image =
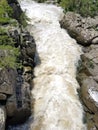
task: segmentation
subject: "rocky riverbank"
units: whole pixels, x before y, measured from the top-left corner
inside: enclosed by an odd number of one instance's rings
[[[33,69],[35,65],[34,60],[35,53],[36,49],[36,47],[34,39],[30,34],[30,33],[25,30],[23,26],[21,21],[23,17],[20,20],[20,18],[23,13],[21,9],[17,0],[8,0],[9,5],[8,6],[7,1],[1,1],[0,5],[5,6],[3,7],[8,7],[13,13],[11,17],[7,14],[6,10],[3,10],[6,15],[6,18],[4,14],[4,18],[2,15],[2,21],[0,24],[0,130],[5,130],[5,129],[8,125],[12,125],[19,124],[24,122],[28,119],[31,114],[31,101],[30,97],[31,95],[32,83],[31,81],[33,77]]]
[[[61,26],[66,29],[67,29],[69,34],[75,39],[76,39],[79,44],[83,46],[83,52],[84,52],[81,56],[81,60],[79,61],[79,65],[77,69],[77,79],[80,85],[80,89],[78,91],[80,96],[80,100],[81,100],[84,107],[85,113],[85,121],[87,124],[88,130],[98,130],[98,16],[96,16],[93,18],[90,17],[84,18],[78,14],[71,12],[67,12],[63,18],[63,19],[61,22]]]

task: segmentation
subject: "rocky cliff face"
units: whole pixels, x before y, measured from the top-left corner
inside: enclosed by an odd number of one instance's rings
[[[79,61],[79,65],[77,69],[77,79],[80,85],[80,89],[78,91],[80,96],[80,100],[81,100],[84,107],[85,113],[85,121],[87,124],[88,130],[98,130],[98,29],[98,16],[95,16],[95,18],[89,18],[91,17],[84,18],[79,15],[72,12],[67,12],[69,13],[66,13],[62,21],[61,20],[61,25],[62,27],[67,29],[70,35],[77,40],[78,43],[84,46],[83,48],[83,52],[84,52],[81,56],[81,60]]]
[[[5,46],[2,40],[2,43],[0,40],[0,130],[5,130],[5,122],[7,127],[7,125],[10,125],[19,124],[25,122],[31,114],[31,102],[30,98],[32,86],[31,81],[33,77],[34,59],[36,48],[35,42],[33,37],[30,34],[30,33],[23,29],[22,28],[21,22],[20,20],[20,16],[22,12],[18,3],[17,0],[13,1],[12,0],[8,0],[9,5],[13,8],[13,18],[16,18],[12,20],[13,22],[12,24],[6,24],[6,26],[0,26],[4,29],[2,30],[6,30],[6,33],[2,34],[2,32],[0,35],[5,36],[5,35],[14,42],[13,43],[9,48],[9,45],[10,43],[6,41],[7,46],[6,44]],[[18,50],[18,57],[16,54],[17,48]],[[14,25],[13,25],[14,21],[15,21],[15,27]]]

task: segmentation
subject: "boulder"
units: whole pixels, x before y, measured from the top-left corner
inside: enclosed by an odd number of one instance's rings
[[[24,122],[28,119],[31,114],[31,108],[30,95],[31,97],[30,93],[31,95],[30,91],[30,87],[29,83],[25,82],[24,79],[23,77],[22,79],[22,75],[18,74],[16,78],[16,82],[15,91],[14,90],[13,95],[8,98],[6,104],[6,112],[8,117],[7,120],[7,124],[10,125],[19,124]]]
[[[86,78],[81,81],[82,82],[81,85],[81,96],[83,101],[85,105],[89,110],[90,112],[95,113],[98,111],[98,85],[95,80],[91,77],[87,78]]]
[[[15,77],[14,77],[16,72],[12,69],[8,68],[10,69],[1,69],[0,72],[0,93],[3,93],[7,95],[12,95],[14,90],[15,84]],[[13,77],[13,75],[14,75],[14,76]]]
[[[98,33],[97,28],[98,22],[97,24],[98,18],[97,16],[94,18],[89,17],[85,18],[84,18],[78,14],[73,12],[67,12],[64,16],[62,20],[61,21],[61,27],[62,27],[68,30],[69,34],[74,38],[76,39],[78,43],[84,46],[87,46],[91,44],[97,44],[98,42]]]
[[[6,103],[6,113],[8,117],[13,117],[15,114],[15,112],[17,108],[17,104],[15,95],[13,94],[14,95],[9,98],[8,99]]]
[[[5,94],[1,93],[0,94],[0,100],[6,100],[7,98],[7,96]]]

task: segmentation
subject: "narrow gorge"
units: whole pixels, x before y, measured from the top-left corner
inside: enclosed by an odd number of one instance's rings
[[[29,0],[23,0],[18,2],[20,3],[22,10],[23,10],[27,13],[26,14],[30,19],[28,27],[27,26],[28,30],[34,37],[36,45],[36,49],[37,51],[35,55],[35,61],[36,65],[34,69],[34,74],[33,85],[34,85],[31,93],[32,95],[31,99],[32,109],[32,114],[30,118],[27,122],[27,123],[18,127],[12,127],[11,130],[86,130],[86,126],[83,122],[83,109],[81,104],[79,98],[77,90],[79,86],[76,80],[76,68],[78,64],[78,61],[82,52],[81,47],[77,44],[75,40],[70,37],[67,32],[67,31],[61,28],[59,23],[63,16],[63,11],[61,8],[54,5],[44,4],[39,4],[33,1]]]
[[[34,0],[1,0],[0,3],[1,10],[0,17],[1,17],[0,22],[0,130],[98,130],[98,64],[98,48],[98,26],[97,22],[98,20],[98,16],[92,17],[82,17],[81,15],[74,12],[64,12],[60,5],[61,0]],[[7,6],[7,9],[2,9]],[[43,3],[37,3],[39,2],[45,2]]]

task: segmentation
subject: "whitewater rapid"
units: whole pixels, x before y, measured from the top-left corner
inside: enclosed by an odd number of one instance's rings
[[[59,7],[54,6],[56,5],[38,4],[31,0],[22,0],[20,3],[21,7],[26,13],[27,15],[30,19],[29,24],[31,25],[27,28],[34,37],[36,43],[37,49],[35,60],[36,62],[36,66],[34,70],[35,79],[34,77],[33,82],[34,85],[32,91],[32,115],[28,122],[24,125],[16,128],[15,130],[17,129],[22,130],[86,130],[86,126],[83,123],[83,109],[78,96],[77,90],[79,86],[76,80],[76,69],[81,52],[82,54],[81,47],[77,45],[76,41],[69,36],[66,30],[62,29],[59,22],[62,19],[63,15],[63,10]]]

